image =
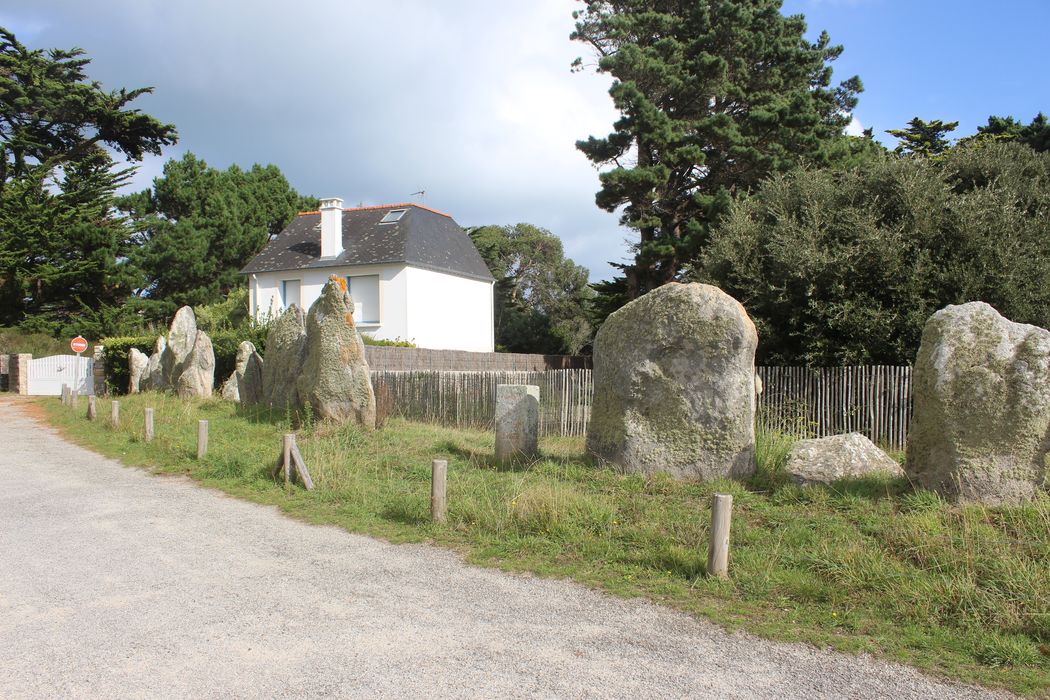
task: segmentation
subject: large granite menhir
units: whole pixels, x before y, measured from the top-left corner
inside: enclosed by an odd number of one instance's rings
[[[262,370],[262,392],[261,403],[277,410],[294,409],[300,406],[297,382],[305,357],[306,339],[305,317],[301,308],[292,303],[270,327],[267,336],[264,362]]]
[[[191,307],[185,306],[177,310],[166,338],[162,335],[157,338],[153,353],[143,367],[139,368],[141,360],[133,354],[129,354],[129,368],[131,372],[129,392],[140,390],[173,390],[182,398],[196,397],[205,398],[213,395],[215,360],[211,341],[207,334],[197,328],[195,315]],[[136,382],[136,371],[140,372]]]
[[[597,334],[594,345],[594,395],[587,439],[588,452],[622,471],[643,473],[666,472],[678,478],[746,477],[754,472],[755,354],[758,333],[742,305],[719,289],[710,285],[670,283],[644,295],[611,314]]]
[[[254,344],[249,341],[243,341],[239,344],[236,358],[234,371],[222,386],[221,394],[224,399],[248,405],[260,403],[262,393],[262,358],[257,352]]]
[[[305,404],[309,403],[318,418],[341,423],[352,420],[366,429],[376,429],[376,403],[365,354],[365,346],[353,322],[353,303],[342,279],[333,275],[323,288],[321,294],[311,307],[307,316],[305,358],[297,383],[299,399]]]
[[[1047,488],[1050,475],[1050,331],[1039,327],[1011,322],[986,303],[973,302],[944,308],[931,316],[924,329],[913,373],[914,411],[908,438],[906,471],[915,481],[957,502],[979,502],[989,504],[1015,504],[1025,502]]]

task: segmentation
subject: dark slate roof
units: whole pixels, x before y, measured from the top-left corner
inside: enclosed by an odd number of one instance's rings
[[[252,260],[241,270],[242,274],[264,272],[403,262],[418,267],[485,281],[494,280],[489,270],[467,234],[450,216],[416,204],[408,203],[342,210],[343,253],[334,258],[320,259],[320,212],[301,213]],[[387,213],[395,209],[407,210],[397,222],[385,224],[378,223]]]

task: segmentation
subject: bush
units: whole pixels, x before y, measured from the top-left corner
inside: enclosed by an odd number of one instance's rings
[[[933,312],[947,305],[984,300],[1012,321],[1048,326],[1050,319],[1050,156],[1015,143],[986,143],[954,148],[939,158],[885,158],[848,172],[805,168],[767,180],[752,197],[737,202],[713,234],[694,277],[717,285],[740,301],[756,323],[760,340],[757,362],[764,364],[905,364],[913,361],[925,322]]]

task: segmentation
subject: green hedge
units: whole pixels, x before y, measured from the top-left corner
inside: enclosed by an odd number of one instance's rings
[[[110,391],[116,393],[127,393],[129,377],[127,356],[130,349],[134,347],[148,355],[152,353],[157,336],[139,336],[106,338],[99,342],[105,346],[103,354],[106,364],[107,385]],[[215,375],[216,390],[234,372],[237,350],[241,342],[245,340],[251,341],[260,353],[264,354],[267,331],[267,327],[259,326],[254,328],[235,330],[220,330],[208,334],[212,342],[216,362]]]

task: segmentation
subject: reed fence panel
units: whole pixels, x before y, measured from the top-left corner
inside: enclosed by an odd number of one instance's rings
[[[764,390],[757,396],[757,428],[787,433],[801,438],[820,437],[847,432],[861,432],[880,445],[893,449],[904,449],[911,412],[911,368],[891,366],[856,366],[829,368],[788,367],[758,367],[756,371]],[[577,370],[464,372],[450,371],[373,371],[372,376],[377,392],[389,392],[396,413],[407,418],[451,426],[491,429],[494,421],[496,384],[532,384],[540,386],[540,435],[585,436],[594,392],[591,370]]]

